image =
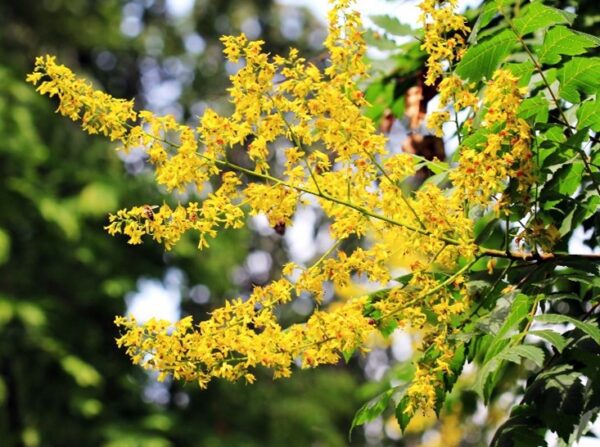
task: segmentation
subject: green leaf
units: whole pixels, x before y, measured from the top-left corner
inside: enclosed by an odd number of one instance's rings
[[[409,396],[405,395],[400,401],[396,408],[395,414],[402,431],[404,432],[409,423],[412,418],[413,414],[405,411],[410,402]]]
[[[476,244],[480,245],[487,241],[487,240],[498,226],[499,221],[494,212],[488,214],[483,216],[475,222],[474,230],[475,242]]]
[[[544,357],[544,353],[542,349],[531,345],[521,345],[513,346],[507,345],[496,355],[490,358],[490,360],[484,363],[477,376],[473,389],[487,402],[493,388],[493,386],[485,386],[492,373],[497,374],[504,360],[519,364],[522,358],[527,358],[539,366],[543,365]]]
[[[519,79],[518,85],[521,87],[525,87],[528,85],[535,70],[535,66],[532,62],[527,60],[527,61],[516,63],[510,63],[505,65],[504,68],[508,69],[513,75]]]
[[[543,330],[529,331],[528,334],[530,335],[534,335],[543,339],[548,342],[556,348],[558,352],[562,352],[562,351],[567,344],[568,343],[565,337],[558,333],[552,330]]]
[[[343,351],[342,354],[344,359],[347,364],[351,359],[356,350],[357,349],[350,349],[352,350]]]
[[[572,56],[585,53],[588,49],[600,45],[600,39],[591,35],[574,31],[564,26],[556,26],[549,30],[545,36],[543,45],[537,52],[539,59],[542,63],[555,64],[561,61],[561,55],[567,55]]]
[[[596,287],[600,286],[600,278],[597,271],[593,273],[583,271],[583,266],[576,266],[576,268],[561,269],[554,274],[554,279],[565,280],[571,282],[575,282],[591,287]],[[589,263],[587,264],[595,265],[595,263]]]
[[[495,335],[487,351],[484,359],[484,363],[489,361],[493,357],[502,350],[503,346],[507,343],[506,337],[518,327],[519,323],[527,317],[530,311],[532,300],[529,296],[519,293],[521,294],[517,294],[510,308],[510,311],[499,331]]]
[[[475,323],[478,330],[488,335],[485,336],[491,338],[493,334],[497,334],[501,328],[510,311],[511,305],[514,300],[515,292],[499,297],[495,302],[495,308],[488,314],[483,316]]]
[[[504,30],[495,36],[469,48],[456,68],[456,72],[461,78],[473,81],[478,81],[484,78],[490,79],[493,73],[500,64],[506,57],[517,42],[515,34],[508,30]]]
[[[505,360],[515,363],[519,364],[522,358],[525,358],[531,361],[541,368],[543,364],[545,356],[544,351],[540,348],[536,346],[528,345],[518,345],[507,349],[498,355],[499,358]]]
[[[529,408],[522,406],[515,406],[511,414],[510,424],[506,422],[499,430],[490,443],[490,447],[501,447],[505,446],[518,447],[547,447],[548,445],[545,440],[543,431],[535,429],[538,428],[529,421],[521,422],[521,419],[512,415],[512,413],[517,412],[524,407],[524,411],[530,411]],[[514,422],[513,419],[515,419],[520,422]]]
[[[584,166],[582,162],[577,161],[568,164],[564,164],[558,169],[554,173],[551,179],[546,184],[540,195],[541,202],[548,202],[550,199],[563,196],[570,196],[575,193],[581,182]]]
[[[588,127],[595,132],[600,132],[600,101],[598,101],[598,96],[593,100],[582,103],[577,111],[577,117],[578,119],[577,128],[580,129]]]
[[[350,435],[354,427],[359,426],[374,419],[382,413],[387,407],[391,398],[397,390],[396,388],[391,388],[377,396],[362,406],[356,413],[353,419],[350,429]]]
[[[413,36],[415,32],[409,24],[405,24],[401,22],[396,18],[388,15],[373,15],[369,17],[373,22],[376,25],[384,29],[388,33],[397,36]]]
[[[547,122],[548,118],[549,108],[548,101],[543,97],[538,95],[534,97],[525,99],[521,104],[519,108],[518,113],[519,117],[526,119],[534,117],[534,122],[539,122],[543,123]]]
[[[560,227],[559,228],[559,232],[561,236],[564,236],[570,232],[573,228],[573,218],[577,207],[573,207],[570,212],[566,215],[562,222]]]
[[[469,36],[468,41],[471,45],[477,43],[477,36],[480,30],[484,29],[492,20],[498,13],[498,6],[493,2],[482,5],[481,11],[478,15],[472,31]]]
[[[525,61],[523,62],[507,64],[503,67],[508,70],[519,79],[519,87],[527,87],[535,69],[535,67],[531,61]]]
[[[495,3],[496,7],[496,8],[501,9],[505,8],[514,4],[517,0],[496,0],[492,3]]]
[[[399,117],[400,117],[404,116],[405,110],[405,95],[402,95],[396,99],[392,105],[391,109],[394,116]]]
[[[431,184],[436,186],[440,186],[447,182],[448,178],[449,177],[448,172],[442,172],[442,173],[431,176],[425,181],[421,187],[422,189],[426,184]]]
[[[381,81],[380,81],[372,83],[366,90],[365,93],[365,98],[369,103],[373,103],[380,95],[384,94],[384,87]]]
[[[572,103],[579,103],[581,100],[580,93],[584,93],[588,95],[594,94],[600,86],[600,57],[576,57],[566,63],[558,72],[558,79],[560,83],[559,93],[560,97]]]
[[[396,319],[389,319],[379,325],[379,330],[383,337],[387,339],[398,327],[398,324]]]
[[[558,192],[562,194],[570,196],[575,193],[575,192],[581,183],[581,177],[583,173],[584,169],[583,163],[579,162],[575,162],[567,167],[570,168],[565,171],[565,175],[560,175],[560,182],[558,186]]]
[[[572,231],[580,225],[585,219],[587,210],[583,203],[575,203],[570,210],[566,215],[563,220],[559,229],[561,236],[564,236]]]
[[[466,357],[466,350],[464,344],[460,344],[455,353],[452,359],[449,363],[451,373],[444,374],[445,389],[443,390],[445,395],[445,391],[451,391],[453,387],[461,373],[465,363]],[[440,404],[445,400],[443,395]]]
[[[537,321],[554,324],[572,324],[579,329],[588,335],[598,344],[600,344],[600,329],[596,326],[592,324],[581,321],[574,318],[566,315],[556,314],[543,314],[535,317]]]
[[[420,163],[417,164],[425,166],[435,174],[439,174],[444,173],[448,171],[450,167],[448,163],[437,160],[433,161],[427,159],[423,157],[416,154],[409,154],[414,158]]]
[[[487,143],[488,137],[490,131],[485,128],[479,128],[475,132],[468,136],[462,141],[462,145],[469,148],[473,149],[477,149],[481,145]]]
[[[538,1],[529,4],[522,9],[520,15],[513,21],[514,27],[520,37],[537,30],[558,24],[571,24],[576,16],[574,14],[558,9],[544,5],[542,2]]]
[[[400,363],[393,367],[393,371],[392,376],[394,380],[399,380],[405,382],[409,382],[413,379],[415,372],[416,368],[414,364],[410,361],[408,362]]]
[[[564,134],[564,128],[560,125],[549,125],[544,133],[540,134],[540,137],[551,142],[558,143],[565,142],[566,138]]]

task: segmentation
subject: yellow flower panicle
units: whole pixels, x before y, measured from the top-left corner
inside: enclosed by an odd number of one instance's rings
[[[431,273],[422,269],[415,271],[406,285],[392,288],[385,299],[376,300],[373,305],[380,312],[385,325],[392,319],[401,327],[420,333],[420,342],[417,348],[430,354],[425,356],[418,362],[415,377],[407,391],[409,402],[404,411],[412,415],[418,410],[424,412],[434,409],[436,404],[436,389],[443,388],[444,375],[454,375],[450,367],[450,363],[454,357],[456,346],[452,336],[457,332],[452,320],[462,317],[469,308],[470,299],[464,275],[459,273],[451,277],[452,281],[445,287],[441,287],[438,281]],[[435,315],[433,323],[431,315]]]
[[[535,175],[531,145],[531,128],[525,120],[517,116],[518,109],[524,97],[525,91],[518,86],[518,78],[508,70],[500,69],[495,72],[493,79],[488,82],[483,101],[486,108],[485,118],[481,128],[487,131],[486,142],[474,148],[464,147],[461,152],[458,170],[451,173],[450,177],[462,197],[471,203],[487,206],[492,196],[504,190],[510,178],[514,178],[518,183],[518,188],[527,203],[527,192],[535,181]]]
[[[179,205],[174,209],[164,204],[156,210],[148,205],[134,207],[129,210],[121,210],[109,216],[109,225],[105,227],[110,235],[123,234],[129,237],[128,244],[141,244],[143,235],[149,235],[158,242],[163,244],[167,250],[171,249],[184,233],[195,230],[200,234],[199,247],[201,249],[209,246],[207,237],[213,238],[217,236],[219,227],[237,229],[243,227],[245,214],[240,207],[232,202],[238,193],[237,187],[241,182],[237,176],[230,171],[222,175],[222,183],[215,193],[211,193],[200,205],[196,202],[190,202],[185,206]]]
[[[58,97],[59,103],[57,112],[75,121],[81,120],[83,129],[90,134],[101,134],[113,140],[123,140],[127,133],[127,122],[136,118],[133,101],[128,101],[121,99],[116,99],[101,91],[95,90],[89,82],[77,77],[71,70],[63,65],[57,64],[54,56],[48,55],[36,58],[34,71],[27,76],[27,81],[37,86],[36,91],[43,95],[54,96]]]
[[[466,35],[470,32],[470,28],[466,25],[466,19],[455,12],[457,0],[423,0],[419,5],[421,12],[419,20],[425,31],[421,48],[428,54],[427,63],[427,72],[425,81],[426,85],[434,85],[436,81],[450,65],[460,60],[466,48]]]
[[[176,379],[198,382],[201,388],[205,388],[212,379],[220,378],[232,381],[244,379],[251,384],[255,379],[254,372],[259,365],[272,370],[274,378],[291,376],[291,367],[298,358],[304,369],[338,362],[342,353],[356,349],[364,343],[374,328],[370,320],[363,315],[365,298],[356,299],[328,311],[316,311],[305,324],[294,325],[284,330],[277,322],[273,312],[273,306],[290,299],[290,284],[283,279],[263,288],[257,288],[247,301],[237,299],[214,311],[209,319],[194,326],[190,316],[172,325],[167,322],[151,320],[141,326],[132,318],[117,317],[116,324],[124,329],[123,335],[117,340],[117,344],[124,348],[134,363],[160,373],[159,381],[170,374]]]
[[[322,70],[292,49],[286,57],[265,54],[262,41],[251,42],[243,35],[222,37],[225,55],[231,62],[243,62],[243,67],[233,76],[228,90],[233,112],[226,117],[208,109],[194,128],[177,123],[172,116],[159,117],[148,111],[134,112],[132,103],[97,91],[50,56],[38,58],[34,72],[28,78],[41,93],[59,97],[59,113],[79,121],[89,133],[100,133],[120,142],[125,150],[143,148],[154,168],[156,181],[169,191],[199,192],[209,184],[212,191],[202,201],[156,206],[144,205],[122,210],[109,217],[108,233],[127,235],[129,244],[140,244],[146,235],[171,249],[186,232],[198,232],[200,249],[223,228],[241,228],[248,215],[264,214],[272,227],[292,225],[295,211],[311,195],[330,222],[330,234],[338,243],[353,236],[365,244],[351,252],[333,249],[309,268],[288,264],[281,279],[255,289],[249,298],[231,300],[197,325],[188,317],[174,324],[153,320],[139,326],[133,318],[116,318],[123,332],[118,341],[135,363],[160,373],[206,386],[213,378],[253,381],[256,367],[268,367],[276,378],[290,376],[293,363],[308,367],[339,362],[341,355],[363,347],[377,325],[390,323],[420,331],[422,352],[436,352],[419,363],[415,380],[409,389],[410,411],[431,409],[456,348],[453,324],[467,313],[470,305],[465,276],[477,253],[468,208],[474,205],[489,205],[492,195],[502,192],[508,177],[516,178],[524,195],[533,179],[529,126],[515,114],[523,95],[511,73],[499,70],[488,85],[481,105],[471,86],[451,75],[440,81],[440,105],[486,110],[487,143],[478,148],[462,150],[459,167],[449,175],[456,187],[454,193],[429,184],[407,198],[401,183],[419,168],[409,154],[389,155],[385,139],[361,110],[367,103],[358,85],[367,75],[360,16],[349,8],[352,0],[336,0],[329,14],[329,34],[324,43],[329,59]],[[433,84],[447,65],[458,61],[464,48],[465,20],[454,13],[455,0],[425,0],[421,5],[426,31],[423,47],[429,52],[427,84]],[[359,277],[373,286],[388,287],[386,293],[352,299],[315,311],[305,323],[282,328],[276,317],[276,308],[307,292],[320,304],[326,283],[342,289]],[[399,255],[417,259],[411,267],[412,278],[402,287],[392,281],[392,260]],[[288,141],[282,153],[283,173],[272,173],[270,161],[276,148],[274,141]],[[228,160],[231,149],[243,150],[247,159],[242,167]],[[449,115],[443,110],[431,122],[438,130]],[[551,230],[541,231],[550,240]]]
[[[474,112],[478,112],[480,103],[479,99],[474,93],[475,85],[466,83],[455,75],[450,75],[443,78],[440,82],[437,88],[439,95],[438,110],[430,114],[427,121],[427,126],[439,137],[443,136],[442,125],[450,120],[450,113],[445,109],[451,104],[457,117],[458,112],[469,108]]]
[[[528,224],[516,237],[515,241],[534,249],[541,248],[542,251],[546,252],[550,252],[561,239],[561,235],[559,229],[555,226],[551,224],[546,224],[538,218],[533,218]]]

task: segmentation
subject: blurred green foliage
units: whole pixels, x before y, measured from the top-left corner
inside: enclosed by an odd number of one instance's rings
[[[198,2],[186,16],[174,16],[162,1],[26,0],[0,3],[0,281],[0,446],[104,446],[108,447],[217,446],[346,446],[346,431],[358,402],[355,398],[356,379],[349,371],[335,368],[298,373],[293,381],[271,382],[267,374],[254,387],[218,383],[203,393],[194,385],[160,384],[130,363],[115,345],[114,315],[125,313],[125,294],[136,290],[138,278],[164,278],[169,268],[183,270],[182,309],[200,318],[222,299],[237,292],[229,280],[232,267],[243,263],[250,243],[248,233],[225,234],[214,242],[211,250],[197,253],[193,239],[183,241],[168,255],[157,245],[128,246],[124,240],[110,238],[103,229],[108,211],[138,203],[161,202],[142,163],[121,160],[102,139],[91,138],[52,113],[52,106],[23,82],[35,55],[50,51],[118,96],[138,98],[138,102],[188,118],[202,110],[198,102],[224,90],[226,69],[220,56],[219,35],[246,27],[259,32],[276,52],[285,49],[293,38],[306,48],[320,28],[302,11],[282,11],[269,0]],[[198,283],[211,289],[211,303],[193,303],[189,291]],[[295,16],[300,33],[284,35],[281,24]],[[156,100],[155,86],[171,86],[175,94]]]

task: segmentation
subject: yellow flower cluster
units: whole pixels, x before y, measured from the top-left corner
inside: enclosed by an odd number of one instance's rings
[[[455,13],[457,0],[423,0],[419,5],[421,12],[419,20],[425,31],[421,48],[429,55],[426,64],[428,69],[425,82],[428,85],[434,85],[436,81],[449,66],[461,58],[466,46],[465,38],[470,30],[464,17]]]
[[[362,346],[374,328],[370,320],[363,315],[365,298],[354,299],[329,311],[316,311],[305,324],[296,324],[282,330],[273,313],[273,306],[290,300],[291,284],[285,280],[279,280],[263,288],[257,288],[247,300],[237,299],[214,311],[209,319],[194,325],[191,317],[187,317],[172,325],[167,322],[151,320],[140,327],[133,318],[116,317],[115,323],[124,329],[124,333],[117,341],[118,345],[125,348],[132,361],[150,370],[158,371],[160,381],[170,374],[176,379],[198,382],[202,389],[213,379],[220,378],[232,381],[244,379],[250,384],[255,381],[254,370],[260,366],[272,369],[274,378],[290,376],[292,364],[299,358],[304,369],[338,362],[342,353],[350,352]]]
[[[482,102],[474,92],[476,85],[467,83],[454,74],[444,77],[437,87],[439,94],[439,109],[429,115],[427,125],[439,137],[443,136],[442,126],[450,120],[450,113],[445,109],[451,104],[457,116],[459,111],[469,109],[473,113],[477,113],[483,104],[485,117],[479,129],[485,141],[473,147],[460,146],[460,159],[458,168],[450,173],[450,178],[456,189],[456,199],[470,205],[488,206],[496,194],[504,191],[510,179],[517,181],[517,190],[526,204],[529,200],[528,192],[535,181],[535,172],[531,147],[531,128],[525,120],[518,117],[517,111],[528,89],[519,87],[518,78],[506,69],[498,69],[487,84]],[[426,28],[426,35],[423,47],[429,55],[429,65],[428,80],[432,83],[442,72],[441,65],[432,65],[432,60],[439,61],[442,53],[437,47],[427,44],[429,38],[434,40],[439,38],[439,30],[454,26],[466,33],[469,28],[460,28],[465,19],[455,18],[452,11],[455,6],[455,1],[443,2],[432,0],[423,2],[420,6],[423,11],[422,20],[433,19],[433,24]],[[462,124],[467,130],[471,130],[472,118]],[[499,209],[504,202],[498,199],[495,209]],[[446,58],[449,63],[461,56],[454,59]],[[461,42],[462,37],[457,34],[457,39]],[[450,47],[455,48],[455,44],[451,43]]]
[[[428,128],[432,129],[439,138],[443,136],[442,125],[450,120],[450,113],[444,109],[452,103],[455,113],[468,108],[475,112],[479,109],[479,99],[473,92],[474,88],[474,84],[467,84],[455,75],[450,75],[442,79],[437,88],[439,95],[439,102],[438,106],[440,110],[434,112],[429,115],[427,122]]]
[[[561,239],[561,235],[558,229],[553,224],[546,224],[538,218],[533,218],[527,225],[517,236],[515,240],[519,243],[522,242],[536,251],[538,246],[542,251],[547,253],[551,251],[554,247]]]
[[[389,324],[390,318],[401,327],[408,327],[421,335],[420,348],[425,354],[418,363],[415,377],[406,393],[410,399],[405,411],[412,415],[418,410],[425,411],[434,409],[436,401],[436,389],[442,387],[444,376],[454,374],[449,366],[456,350],[456,341],[452,337],[456,331],[453,325],[454,320],[464,314],[471,304],[464,276],[460,270],[441,285],[433,274],[422,269],[415,271],[406,285],[392,288],[386,298],[374,301],[373,306],[378,311],[383,324]]]
[[[474,148],[465,147],[461,149],[459,167],[450,176],[460,195],[472,204],[487,206],[491,197],[504,190],[510,177],[518,181],[518,189],[527,201],[527,192],[535,180],[533,160],[533,154],[531,150],[531,128],[525,120],[517,116],[517,112],[526,91],[518,86],[518,78],[508,70],[500,69],[495,72],[493,78],[488,83],[484,96],[485,118],[481,126],[485,136],[485,142]]]
[[[339,362],[340,355],[362,347],[377,325],[391,323],[421,331],[421,351],[432,353],[420,361],[416,379],[408,393],[411,399],[410,411],[432,408],[456,346],[452,326],[467,312],[470,302],[464,279],[477,254],[467,206],[488,203],[509,175],[530,180],[529,150],[530,128],[515,115],[523,95],[512,75],[500,70],[489,84],[485,95],[487,144],[478,151],[465,149],[456,173],[451,175],[457,192],[429,184],[408,197],[401,183],[417,169],[413,156],[388,154],[385,139],[361,110],[367,103],[357,84],[366,77],[365,50],[359,14],[349,9],[352,0],[336,0],[329,14],[329,34],[324,43],[330,59],[322,70],[291,49],[287,56],[271,56],[262,50],[263,42],[250,42],[244,35],[222,38],[227,59],[244,65],[231,79],[230,98],[234,111],[227,117],[208,109],[194,129],[177,123],[172,116],[159,117],[145,110],[135,114],[132,103],[101,94],[51,57],[39,58],[30,79],[42,94],[57,95],[60,101],[59,112],[82,121],[85,129],[120,141],[126,151],[141,146],[155,170],[156,181],[168,189],[198,193],[210,183],[211,191],[203,200],[170,206],[139,206],[110,215],[107,229],[111,235],[124,234],[136,245],[147,235],[170,249],[187,231],[198,231],[200,249],[223,228],[241,228],[248,215],[265,214],[273,227],[292,225],[296,207],[311,195],[330,222],[330,234],[338,243],[310,268],[288,264],[283,271],[283,279],[255,289],[249,298],[230,301],[197,325],[188,317],[173,325],[155,320],[140,326],[131,318],[116,319],[123,332],[118,341],[135,363],[178,379],[198,381],[203,388],[212,378],[253,381],[256,367],[272,368],[274,377],[287,377],[297,359],[304,368]],[[421,6],[427,24],[425,46],[430,53],[428,83],[433,83],[442,70],[442,64],[457,61],[464,44],[462,34],[467,31],[464,19],[454,14],[454,1],[425,0]],[[326,284],[345,288],[357,277],[388,290],[384,294],[351,299],[314,312],[305,323],[282,329],[276,317],[277,307],[307,292],[320,304]],[[449,76],[440,83],[442,104],[477,109],[479,100],[461,80]],[[412,277],[405,286],[392,281],[391,262],[398,255],[417,259],[411,267]],[[286,140],[283,174],[272,174],[269,159],[276,149],[275,141]],[[364,242],[361,249],[334,251],[349,236]],[[243,151],[248,158],[242,167],[227,158],[231,150]]]
[[[241,182],[233,172],[227,172],[222,175],[222,184],[215,193],[211,193],[200,205],[196,202],[189,202],[186,207],[179,205],[174,209],[164,203],[160,208],[147,205],[134,207],[129,210],[121,210],[114,214],[109,216],[109,224],[106,228],[110,235],[124,234],[129,237],[128,244],[141,244],[142,236],[147,234],[170,250],[183,234],[193,229],[200,233],[199,249],[208,247],[207,236],[214,238],[219,227],[238,229],[242,227],[245,215],[242,209],[232,202],[238,194],[237,187]],[[156,212],[153,208],[159,208]]]
[[[72,71],[63,65],[57,64],[54,56],[45,56],[36,58],[34,71],[27,76],[27,81],[37,86],[37,90],[40,94],[52,97],[57,96],[59,100],[57,112],[75,121],[81,120],[83,129],[91,134],[100,134],[109,137],[111,141],[118,140],[123,140],[127,132],[127,121],[136,119],[136,114],[133,108],[133,101],[128,101],[121,99],[116,99],[101,91],[95,90],[89,82],[75,76]]]

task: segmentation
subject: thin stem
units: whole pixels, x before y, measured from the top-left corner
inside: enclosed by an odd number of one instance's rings
[[[500,282],[512,267],[515,261],[511,260],[505,269],[501,273],[492,285],[488,293],[481,299],[477,305],[469,315],[459,326],[459,329],[463,327],[473,319],[473,318],[479,311],[489,297],[494,291]]]
[[[394,186],[399,190],[400,196],[403,201],[412,213],[419,224],[420,224],[421,228],[425,229],[426,228],[424,224],[408,200],[405,196],[400,186],[392,179],[381,165],[376,159],[374,155],[369,152],[365,150],[365,152],[373,163],[387,180]]]
[[[351,198],[351,178],[349,174],[347,177],[347,201],[349,202]],[[347,169],[349,169],[348,167]]]
[[[521,331],[512,344],[514,346],[519,345],[528,333],[534,320],[535,315],[537,311],[540,300],[543,295],[537,295],[534,300],[532,307],[529,313],[527,318],[527,322],[522,332]]]
[[[431,265],[439,256],[447,246],[448,245],[443,245],[434,255],[432,258],[429,263]]]
[[[569,260],[579,260],[583,259],[595,262],[600,262],[600,254],[574,254],[562,252],[547,253],[525,252],[519,251],[506,253],[506,251],[486,248],[483,248],[479,250],[482,255],[513,260],[516,261],[535,261],[539,263],[546,262],[557,262]]]
[[[566,126],[572,130],[573,131],[577,130],[577,127],[574,126],[560,119],[553,117],[552,119],[558,123]],[[592,136],[588,136],[591,142],[595,143],[596,144],[600,144],[600,140],[596,137]]]
[[[200,156],[215,163],[258,178],[271,181],[280,185],[324,199],[353,209],[369,217],[380,220],[395,226],[399,226],[424,235],[435,237],[441,240],[454,245],[458,245],[459,241],[443,236],[434,236],[431,232],[406,224],[376,213],[374,213],[365,208],[318,191],[314,191],[300,186],[291,184],[280,179],[267,174],[262,174],[240,166],[225,160],[219,160],[204,156]]]
[[[404,303],[398,308],[381,317],[382,320],[398,313],[405,309],[408,306],[421,301],[425,298],[435,293],[444,288],[455,281],[458,277],[470,269],[479,259],[478,256],[470,262],[466,264],[451,276],[444,281],[440,283],[435,287],[429,290],[425,293],[417,296],[412,300],[406,303]]]
[[[373,212],[361,206],[337,198],[323,192],[311,190],[301,186],[291,184],[285,181],[267,174],[257,172],[230,162],[227,160],[220,160],[198,153],[198,156],[215,164],[258,178],[304,193],[353,209],[364,215],[374,219],[382,221],[394,226],[398,226],[422,235],[432,237],[451,245],[460,245],[461,241],[445,236],[433,235],[430,231],[407,224]],[[507,253],[500,250],[479,247],[478,252],[481,255],[511,259],[525,261],[532,260],[540,262],[549,261],[555,262],[559,260],[574,259],[587,259],[596,262],[600,261],[600,254],[585,254],[551,253],[542,254],[536,253],[514,252]],[[177,148],[179,145],[148,133],[145,133],[152,138]]]
[[[315,175],[306,157],[306,152],[302,143],[297,136],[281,110],[278,110],[278,113],[288,130],[290,134],[290,138],[297,147],[305,153],[303,158],[306,166],[311,178],[313,181],[318,192],[320,193],[322,192],[318,183]],[[267,94],[267,95],[275,108],[275,102],[271,95]]]
[[[539,147],[535,144],[537,140],[534,137],[533,141],[535,149],[536,159],[535,186],[534,193],[535,197],[534,208],[534,217],[536,220],[538,215],[539,209],[539,191],[538,174],[540,169],[539,162]]]
[[[479,257],[475,257],[472,261],[466,264],[451,276],[447,279],[426,293],[423,297],[429,296],[430,295],[445,287],[456,280],[458,277],[470,269],[479,259]]]
[[[311,268],[315,268],[317,267],[341,244],[343,240],[342,239],[338,239],[327,251],[323,253],[323,254],[311,267]]]
[[[452,108],[454,112],[454,122],[456,126],[456,132],[459,146],[462,144],[461,127],[459,123],[458,116],[458,112],[455,106],[456,102],[456,99],[454,94],[453,97],[453,103]]]
[[[308,160],[305,158],[304,157],[304,161],[308,171],[318,192],[318,193],[322,194],[322,192],[320,188],[315,175],[309,164]]]
[[[506,214],[505,221],[505,252],[506,254],[510,254],[510,218],[509,214]]]

